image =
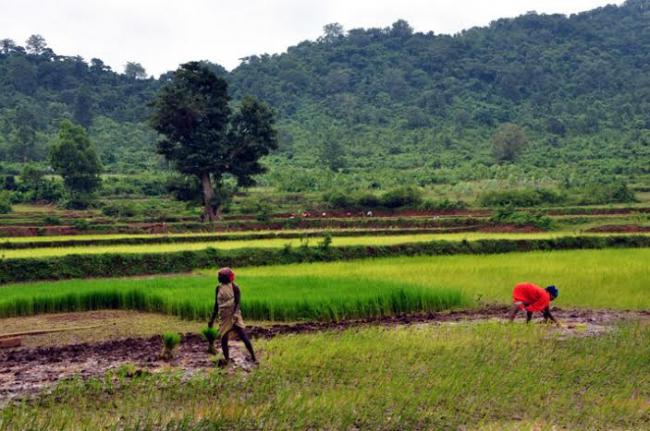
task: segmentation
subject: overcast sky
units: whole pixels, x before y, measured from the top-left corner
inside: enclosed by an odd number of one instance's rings
[[[208,60],[221,64],[230,70],[239,64],[239,58],[255,54],[284,52],[288,47],[306,39],[313,40],[320,36],[325,23],[339,22],[347,29],[363,27],[386,27],[398,19],[406,19],[418,32],[453,33],[470,27],[487,25],[492,20],[503,17],[513,17],[529,11],[570,14],[609,4],[622,4],[621,0],[315,0],[7,0],[0,0],[0,38],[10,38],[22,45],[29,35],[37,33],[43,35],[52,49],[60,55],[80,55],[88,60],[94,57],[102,59],[115,70],[121,72],[126,61],[139,61],[149,73],[156,76],[189,60]]]

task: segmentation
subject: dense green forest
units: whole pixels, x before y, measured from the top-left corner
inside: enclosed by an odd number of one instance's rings
[[[270,104],[278,115],[279,149],[264,160],[270,171],[258,180],[286,192],[322,191],[332,187],[384,189],[400,184],[426,185],[483,179],[525,179],[573,187],[614,179],[632,183],[647,183],[650,172],[650,0],[629,0],[620,6],[609,6],[570,16],[529,13],[518,18],[497,20],[486,27],[472,28],[451,36],[416,32],[402,19],[385,28],[347,30],[336,24],[327,25],[317,41],[304,41],[280,54],[247,57],[231,72],[211,63],[212,71],[228,80],[235,104],[249,94]],[[137,63],[129,63],[122,74],[112,70],[100,60],[56,55],[43,37],[33,36],[22,46],[8,38],[0,41],[0,168],[6,174],[19,173],[22,162],[47,164],[49,148],[56,142],[61,119],[69,119],[85,127],[99,154],[105,173],[158,173],[168,168],[155,152],[156,135],[147,123],[151,101],[172,72],[153,78]]]

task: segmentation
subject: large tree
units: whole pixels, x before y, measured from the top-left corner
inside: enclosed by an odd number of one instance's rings
[[[170,82],[163,87],[153,104],[151,124],[163,137],[158,144],[158,151],[174,164],[177,170],[184,175],[196,177],[200,181],[203,198],[205,220],[212,221],[218,218],[224,195],[224,178],[229,175],[235,178],[240,186],[247,186],[254,183],[253,176],[265,171],[258,159],[277,148],[276,132],[274,128],[274,115],[266,105],[250,97],[245,97],[234,114],[230,107],[226,81],[216,76],[207,65],[199,62],[189,62],[181,66],[174,74]]]
[[[493,151],[496,161],[500,163],[505,162],[514,162],[523,149],[528,145],[528,138],[524,130],[516,124],[508,123],[504,123],[495,131],[491,141],[493,147]]]
[[[71,204],[76,207],[82,207],[89,203],[91,195],[101,186],[101,165],[97,154],[83,127],[74,124],[68,120],[62,120],[57,143],[51,149],[50,157],[52,168],[63,177],[65,189],[69,193]]]

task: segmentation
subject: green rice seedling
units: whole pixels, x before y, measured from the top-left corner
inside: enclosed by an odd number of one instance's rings
[[[290,239],[283,238],[216,241],[126,245],[74,246],[41,248],[11,249],[3,251],[5,259],[15,259],[62,256],[74,254],[128,254],[151,253],[169,253],[181,251],[193,251],[211,248],[219,250],[232,250],[248,248],[281,249],[289,244],[293,247],[317,247],[322,246],[322,242],[309,241],[308,237]],[[382,246],[428,242],[436,240],[453,241],[478,241],[484,239],[548,239],[564,237],[572,237],[577,235],[566,232],[518,233],[481,233],[465,232],[467,233],[390,235],[376,236],[363,236],[333,237],[332,242],[328,241],[328,246],[334,247],[353,246]],[[581,236],[607,236],[607,234],[581,234]]]
[[[162,358],[165,360],[172,360],[174,353],[174,351],[181,341],[181,337],[180,334],[173,332],[167,332],[162,335],[163,347]]]
[[[208,353],[212,354],[216,354],[216,349],[215,351],[214,343],[219,337],[219,331],[211,327],[207,327],[202,330],[202,335],[208,343]]]
[[[425,312],[472,306],[488,303],[510,303],[513,284],[522,281],[555,284],[560,288],[560,296],[553,306],[647,310],[650,306],[650,249],[608,249],[518,253],[487,255],[431,256],[370,259],[344,262],[299,264],[244,268],[237,270],[242,293],[242,312],[247,319],[262,320],[333,320]],[[214,268],[194,274],[169,277],[93,279],[16,284],[0,287],[0,317],[105,309],[125,309],[171,314],[190,320],[207,320],[214,303]]]

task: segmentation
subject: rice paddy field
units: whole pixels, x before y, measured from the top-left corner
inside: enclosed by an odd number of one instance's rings
[[[206,268],[183,274],[32,282],[0,285],[0,343],[5,333],[2,322],[9,322],[14,334],[24,318],[26,332],[51,329],[39,325],[74,327],[77,320],[89,324],[83,313],[130,313],[113,331],[128,329],[128,339],[115,341],[110,325],[80,328],[89,337],[74,345],[74,336],[50,337],[47,347],[40,348],[31,342],[16,350],[0,350],[0,424],[0,430],[80,429],[171,430],[268,429],[389,430],[424,429],[501,430],[650,430],[650,248],[519,252],[503,254],[371,258],[362,260],[234,268],[242,291],[241,309],[245,320],[262,327],[290,329],[252,339],[261,361],[256,366],[218,368],[196,336],[213,309],[217,268]],[[113,253],[162,253],[187,250],[317,246],[323,238],[300,238],[304,231],[295,230],[296,238],[252,239],[149,244],[26,248],[1,250],[3,258],[17,258]],[[486,308],[501,310],[510,304],[513,284],[524,281],[557,285],[561,293],[553,305],[563,319],[598,311],[626,317],[606,322],[598,321],[598,313],[560,328],[543,325],[506,322],[501,311],[488,317],[464,319]],[[333,236],[331,246],[404,244],[435,240],[540,239],[575,235],[571,230],[535,233],[472,233]],[[158,367],[159,340],[151,337],[151,321],[155,314],[155,327],[184,332],[177,359]],[[74,236],[80,240],[152,237],[148,235]],[[69,236],[8,239],[17,242],[69,240]],[[454,321],[428,321],[426,316],[459,313]],[[37,392],[24,392],[39,379],[51,382]],[[127,357],[117,354],[120,341],[129,348]],[[240,343],[231,341],[234,354],[243,355]],[[103,338],[119,344],[102,344]],[[407,323],[418,316],[417,324]]]
[[[168,253],[172,252],[202,250],[209,248],[221,250],[230,250],[248,248],[282,248],[288,246],[317,245],[323,238],[295,238],[240,240],[226,240],[222,241],[175,243],[167,244],[153,244],[57,247],[17,249],[0,249],[0,254],[3,258],[10,259],[50,257],[62,256],[74,254],[127,254],[150,253]],[[554,232],[519,233],[488,233],[472,232],[437,234],[384,235],[380,236],[365,235],[359,236],[333,237],[331,246],[373,246],[407,244],[436,240],[457,241],[474,241],[484,239],[546,239],[573,236],[578,236],[567,232],[560,231]],[[602,234],[590,234],[595,237]]]
[[[642,310],[650,308],[650,249],[608,249],[504,254],[480,256],[446,256],[394,258],[341,262],[245,268],[238,270],[238,281],[243,290],[242,312],[256,320],[324,320],[430,311],[479,305],[483,303],[509,303],[512,286],[519,281],[536,281],[541,284],[557,284],[562,291],[557,306],[629,309]],[[120,308],[167,313],[190,319],[206,319],[212,309],[216,280],[214,268],[187,275],[110,279],[76,280],[17,284],[1,287],[0,316],[27,315],[45,312],[78,311],[106,308]]]

